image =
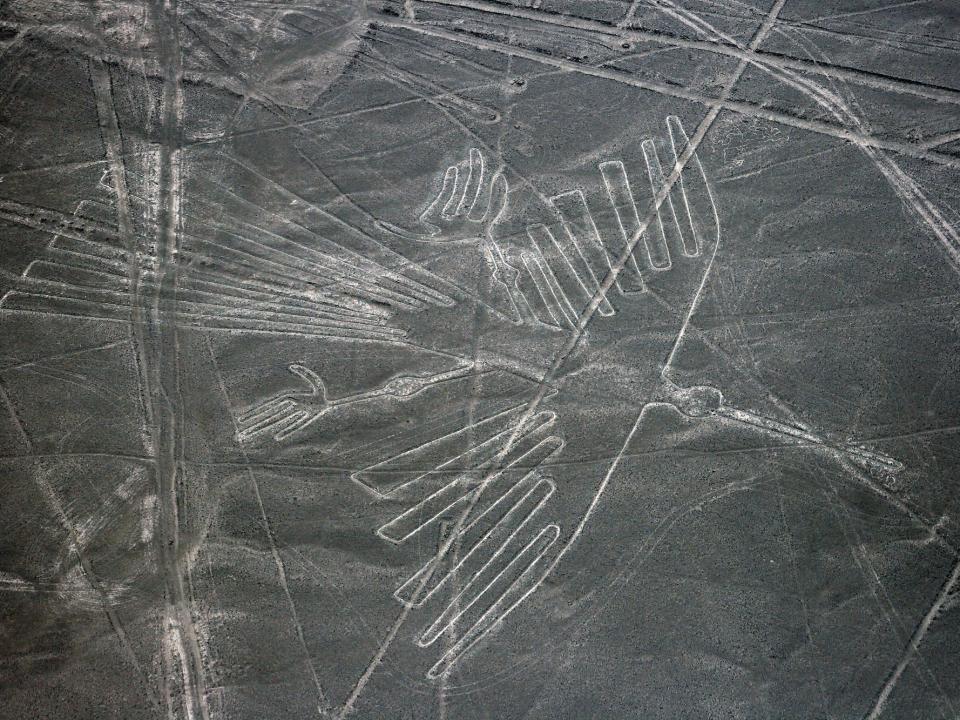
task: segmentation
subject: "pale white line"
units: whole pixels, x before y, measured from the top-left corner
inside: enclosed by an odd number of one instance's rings
[[[885,683],[870,712],[865,716],[865,720],[877,720],[883,712],[886,702],[913,658],[918,651],[921,643],[933,622],[938,617],[950,594],[960,578],[960,560],[958,560],[940,590],[934,602],[915,631],[894,670]]]

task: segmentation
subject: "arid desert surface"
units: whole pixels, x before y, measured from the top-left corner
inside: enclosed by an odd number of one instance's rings
[[[0,718],[14,720],[848,720],[950,720],[960,717],[960,9],[954,0],[322,0],[96,0],[88,3],[0,1]]]

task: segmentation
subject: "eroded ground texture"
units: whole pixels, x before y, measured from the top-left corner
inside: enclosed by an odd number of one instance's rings
[[[318,0],[4,1],[0,18],[0,717],[19,720],[560,719],[944,719],[960,717],[960,186],[960,7],[955,0]]]

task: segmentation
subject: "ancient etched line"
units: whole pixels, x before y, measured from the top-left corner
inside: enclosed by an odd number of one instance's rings
[[[108,68],[102,60],[97,59],[90,62],[91,78],[96,96],[99,122],[104,139],[111,181],[109,187],[114,197],[119,239],[123,242],[125,248],[130,251],[134,248],[136,243],[129,192],[127,185],[126,168],[123,158],[123,142],[115,106],[112,82]],[[136,269],[129,266],[125,269],[132,279],[136,273]]]
[[[269,284],[257,278],[242,278],[228,275],[208,268],[204,270],[194,269],[191,274],[198,284],[202,283],[206,286],[232,290],[236,296],[254,300],[270,300],[276,305],[282,307],[302,308],[311,312],[321,312],[340,317],[381,322],[388,316],[388,310],[345,296],[329,295],[323,292],[318,292],[309,286],[287,287]]]
[[[395,336],[380,336],[367,332],[355,332],[334,327],[327,328],[308,326],[299,326],[289,323],[279,323],[267,326],[258,325],[251,327],[248,322],[244,321],[209,320],[202,317],[194,319],[186,318],[175,318],[177,326],[181,328],[189,327],[240,335],[247,334],[279,335],[306,338],[327,338],[357,340],[368,342],[381,342],[385,341],[403,342],[403,339]]]
[[[423,585],[424,578],[437,564],[435,559],[430,560],[396,590],[394,595],[400,603],[421,606],[455,574],[467,583],[465,587],[474,587],[473,578],[498,559],[508,558],[511,541],[540,509],[555,489],[551,481],[542,486],[536,476],[537,468],[563,448],[563,441],[555,436],[549,436],[523,454],[515,455],[509,463],[485,480],[485,491],[480,504],[471,504],[478,482],[458,478],[401,517],[419,514],[430,508],[434,515],[406,535],[406,539],[445,516],[453,517],[469,507],[472,515],[463,522],[457,535],[462,557],[447,573],[433,576],[433,582]]]
[[[633,281],[629,284],[623,271],[614,276],[623,293],[644,288],[641,267],[659,272],[672,268],[671,250],[678,257],[698,257],[705,242],[719,239],[719,226],[715,205],[698,158],[692,153],[693,171],[676,173],[680,155],[687,151],[688,139],[678,118],[670,116],[666,119],[674,165],[675,182],[667,186],[656,147],[652,140],[643,141],[642,146],[650,187],[653,218],[657,223],[654,233],[642,232],[636,199],[622,161],[607,161],[598,165],[616,222],[618,240],[612,247],[618,257],[629,247],[633,249],[626,257],[626,268],[633,268]],[[594,310],[602,315],[613,313],[590,262],[602,273],[605,265],[612,271],[613,264],[581,191],[577,190],[556,196],[551,201],[561,218],[567,242],[560,242],[547,226],[538,224],[527,227],[534,250],[521,253],[520,257],[534,292],[527,288],[521,290],[526,303],[540,321],[558,327],[574,328],[579,321],[579,298],[585,297],[584,307],[595,305]],[[636,250],[641,239],[647,249],[642,261],[638,261]],[[577,240],[579,236],[588,250],[586,254]],[[665,196],[661,202],[652,202],[661,195]]]
[[[389,327],[379,328],[373,326],[323,320],[307,321],[297,317],[283,317],[277,318],[276,314],[262,313],[256,311],[244,312],[240,311],[233,315],[224,315],[217,313],[212,313],[200,303],[182,302],[183,308],[174,315],[177,321],[186,321],[195,326],[210,328],[233,329],[265,332],[295,330],[314,335],[400,342],[407,336],[403,330]]]
[[[514,489],[522,488],[526,490],[507,511],[490,532],[470,549],[470,555],[482,548],[482,544],[498,529],[502,533],[510,532],[507,538],[487,561],[476,572],[467,567],[470,557],[457,561],[456,568],[447,578],[462,572],[469,578],[450,603],[429,627],[425,629],[418,640],[420,647],[430,646],[442,634],[453,628],[455,623],[467,613],[481,600],[504,570],[496,564],[500,556],[509,557],[508,545],[524,527],[543,507],[556,490],[555,484],[548,480],[539,480],[532,487],[526,488],[526,483],[518,483]]]
[[[549,324],[559,328],[572,328],[576,321],[576,317],[571,308],[567,310],[567,303],[552,276],[552,272],[539,257],[539,253],[527,252],[521,252],[521,260],[536,289],[537,295],[542,301],[542,305],[549,318]],[[530,298],[525,296],[525,301],[530,305]],[[534,299],[533,304],[539,304]]]
[[[960,581],[960,559],[953,566],[950,573],[939,590],[933,602],[916,628],[907,645],[904,649],[896,665],[882,687],[872,707],[865,717],[865,720],[876,720],[882,715],[888,700],[915,656],[918,654],[920,646],[933,623],[940,616],[943,609],[948,603],[952,594]]]
[[[73,250],[63,249],[55,239],[55,245],[50,245],[44,255],[53,263],[63,266],[71,266],[84,269],[104,272],[123,277],[128,277],[126,261],[122,259],[109,259]]]
[[[196,280],[184,287],[180,294],[185,301],[199,303],[207,306],[223,308],[219,315],[225,316],[236,315],[245,316],[248,311],[268,311],[277,315],[297,319],[301,322],[308,322],[321,318],[341,321],[346,324],[386,329],[387,318],[381,315],[362,314],[354,311],[341,303],[327,301],[321,298],[296,301],[269,295],[262,292],[253,295],[247,291],[238,289],[231,284],[222,284],[205,280]]]
[[[352,479],[377,490],[379,494],[388,495],[393,494],[397,488],[416,481],[418,477],[412,479],[394,483],[384,491],[382,487],[383,483],[378,481],[378,474],[389,475],[394,468],[399,467],[417,457],[442,448],[447,445],[453,445],[473,431],[488,432],[495,429],[513,414],[522,403],[512,402],[505,409],[501,409],[468,425],[463,425],[461,413],[452,413],[447,416],[451,418],[435,429],[446,429],[453,428],[451,432],[435,436],[424,442],[419,442],[412,446],[408,445],[399,452],[385,459],[351,474]]]
[[[844,454],[852,460],[869,470],[893,474],[900,472],[904,468],[903,463],[887,455],[867,449],[851,443],[837,443],[806,428],[785,423],[726,405],[722,405],[716,410],[718,414],[774,434],[786,436],[812,445],[819,446]]]
[[[918,144],[918,147],[927,150],[936,148],[946,144],[960,140],[960,130],[957,130],[940,134],[931,137]]]
[[[549,270],[551,287],[554,295],[560,301],[564,314],[576,319],[589,301],[592,294],[587,288],[586,282],[581,278],[561,244],[547,226],[540,224],[527,226],[526,231],[538,256],[537,260],[542,267]],[[568,251],[576,249],[568,245]],[[575,260],[580,256],[574,255]]]
[[[232,305],[220,294],[212,294],[195,291],[183,291],[181,316],[214,322],[220,321],[237,322],[255,329],[266,329],[279,323],[289,326],[336,328],[348,329],[378,337],[405,338],[405,331],[379,322],[342,316],[319,309],[312,311],[296,308],[292,311],[265,301],[252,306]],[[58,279],[30,278],[30,283],[23,283],[16,289],[8,292],[0,302],[0,307],[12,310],[26,310],[43,312],[44,308],[30,298],[44,297],[57,301],[48,308],[50,314],[56,314],[71,306],[92,317],[112,318],[123,308],[129,308],[129,299],[123,288],[102,289],[67,284],[58,273]],[[150,288],[152,283],[143,283],[144,287]]]
[[[165,697],[170,700],[172,678],[179,672],[184,708],[189,716],[206,720],[210,717],[206,691],[206,669],[193,615],[193,601],[189,592],[181,540],[182,465],[183,429],[180,422],[181,373],[176,324],[167,321],[175,307],[164,298],[175,298],[179,265],[177,255],[181,239],[183,187],[183,151],[179,145],[184,114],[184,94],[182,83],[177,2],[155,1],[147,7],[156,33],[157,53],[165,71],[160,104],[160,115],[157,190],[151,206],[157,209],[155,256],[157,260],[156,290],[144,296],[145,341],[143,377],[144,393],[153,409],[157,489],[160,507],[156,546],[162,560],[165,604],[163,644]]]
[[[425,44],[414,37],[406,36],[393,32],[380,31],[377,35],[372,34],[367,36],[384,46],[401,47],[410,53],[416,54],[422,60],[428,60],[437,65],[443,65],[454,61],[460,69],[471,71],[480,78],[491,77],[489,64],[481,58],[474,57],[471,53],[451,54],[448,49]],[[461,86],[455,91],[459,95],[470,88]],[[397,56],[392,54],[388,57],[382,53],[381,56],[386,62]]]
[[[263,284],[268,291],[303,299],[309,302],[321,302],[364,312],[374,312],[378,304],[413,310],[423,309],[424,305],[419,302],[369,283],[355,281],[339,275],[334,271],[315,267],[312,272],[279,263],[239,249],[223,245],[208,247],[209,252],[201,253],[189,251],[183,253],[184,259],[192,261],[186,268],[188,281],[198,275],[212,274],[231,283],[242,282]]]
[[[241,330],[254,333],[297,335],[307,337],[334,337],[373,340],[403,341],[404,332],[394,328],[375,329],[364,327],[351,327],[342,323],[306,322],[265,318],[227,317],[211,314],[210,309],[197,304],[184,302],[178,310],[167,315],[164,322],[171,321],[179,327],[190,327],[217,330]],[[99,299],[90,297],[95,291],[85,289],[82,294],[71,296],[60,287],[54,294],[38,292],[9,291],[0,307],[8,311],[34,313],[42,315],[117,321],[129,320],[129,299],[125,293],[103,291],[104,297]]]
[[[436,686],[438,705],[438,720],[449,720],[448,698],[450,674],[446,673],[438,679]],[[438,552],[453,535],[455,524],[451,519],[443,519],[439,525],[437,537],[437,548]],[[452,550],[446,557],[455,563],[459,552],[458,544],[454,543]],[[455,577],[448,592],[451,596],[455,595],[459,584]],[[446,638],[447,646],[455,641],[455,635],[452,627]]]
[[[418,217],[418,226],[409,229],[383,222],[379,223],[384,229],[412,240],[437,243],[472,240],[488,243],[492,241],[492,230],[502,216],[507,204],[508,183],[504,175],[498,172],[492,174],[487,171],[484,155],[478,148],[470,148],[466,165],[466,178],[458,165],[449,165],[443,173],[437,194]]]
[[[472,434],[479,433],[482,439],[489,434],[491,426],[504,429],[486,439],[480,441],[466,451],[438,465],[435,469],[421,475],[393,491],[394,496],[401,489],[430,478],[442,480],[453,476],[453,480],[385,524],[376,531],[378,536],[394,544],[401,544],[428,528],[442,517],[450,514],[466,491],[475,487],[479,481],[477,472],[487,468],[491,459],[501,450],[512,429],[510,425],[518,414],[516,408],[472,426]],[[543,413],[532,420],[524,436],[538,437],[554,425],[555,417],[554,413]],[[524,457],[535,457],[524,452]]]
[[[303,392],[288,392],[263,401],[239,415],[237,419],[238,439],[245,442],[260,434],[272,435],[276,441],[281,442],[308,427],[333,408],[389,396],[400,398],[409,398],[433,386],[469,375],[475,369],[471,365],[427,376],[395,376],[379,388],[333,399],[328,398],[325,384],[320,376],[305,366],[293,364],[288,367],[290,372],[302,379],[307,386],[307,390]]]
[[[0,398],[7,409],[8,419],[16,430],[16,434],[20,443],[25,449],[28,457],[32,457],[34,452],[34,445],[29,433],[27,431],[17,407],[6,388],[6,385],[2,373],[0,373]]]
[[[559,538],[560,528],[556,525],[547,525],[493,578],[484,590],[484,595],[494,596],[502,587],[506,586],[482,615],[438,661],[428,672],[428,679],[435,679],[461,659],[463,655],[478,643],[527,597],[538,587],[551,567],[544,567],[543,559]]]
[[[394,495],[407,491],[414,485],[431,487],[434,481],[456,474],[467,474],[473,476],[479,471],[486,469],[492,460],[502,448],[512,432],[512,423],[519,415],[517,407],[472,425],[470,434],[475,443],[465,451],[447,460],[431,470],[398,485],[389,494]],[[516,447],[520,448],[543,435],[555,424],[556,415],[550,411],[533,416],[516,443]],[[486,439],[491,427],[504,427],[500,431]],[[387,534],[382,534],[385,540],[397,541]]]
[[[81,256],[86,258],[117,262],[128,263],[133,255],[124,249],[109,243],[90,239],[86,237],[76,237],[60,233],[48,246],[48,252],[68,253],[75,256]]]
[[[154,704],[160,704],[146,668],[141,665],[134,648],[113,605],[109,591],[104,587],[94,571],[85,552],[83,538],[78,534],[78,529],[70,519],[68,511],[49,479],[50,469],[42,465],[34,477],[38,488],[58,521],[67,533],[67,542],[69,550],[75,557],[83,580],[95,594],[112,630],[116,635],[122,652],[143,683],[145,689]]]
[[[612,250],[614,256],[618,257],[624,254],[624,249],[630,246],[631,240],[638,237],[646,244],[646,233],[641,232],[640,220],[625,167],[621,160],[601,162],[599,167],[610,203],[614,211],[620,235]],[[620,292],[641,292],[645,289],[634,252],[630,253],[624,268],[617,277],[616,282]]]
[[[331,222],[338,226],[336,231],[337,241],[331,254],[339,257],[345,253],[354,261],[361,264],[376,257],[381,258],[379,263],[384,269],[383,276],[392,282],[412,288],[418,293],[432,298],[429,303],[440,306],[451,307],[456,303],[450,296],[423,282],[420,278],[427,277],[438,286],[451,287],[450,283],[446,281],[391,249],[359,226],[319,206],[269,177],[252,165],[230,156],[224,155],[224,159],[249,173],[276,190],[288,200],[284,205],[296,206],[304,215],[306,225],[299,223],[294,224],[310,232],[310,228]],[[333,186],[350,206],[373,222],[377,221],[359,205],[353,202],[320,167],[298,147],[298,153],[320,177]],[[289,126],[297,131],[307,142],[316,143],[314,137],[306,132],[300,122],[289,122]],[[278,105],[273,107],[282,117],[287,115]],[[284,207],[283,220],[291,222]],[[320,238],[321,242],[328,243],[327,238]]]
[[[0,203],[0,218],[29,228],[67,237],[85,239],[92,236],[111,240],[115,243],[119,243],[118,230],[115,226],[110,226],[74,215],[68,215],[55,210],[25,204],[3,199]]]
[[[313,284],[323,281],[335,291],[365,294],[381,302],[417,309],[424,307],[421,302],[379,287],[372,280],[348,269],[342,272],[328,257],[321,255],[305,260],[295,255],[227,230],[219,230],[238,242],[233,244],[188,235],[184,235],[193,242],[184,257],[199,259],[201,269],[208,267],[230,274],[253,273],[278,285]]]
[[[576,323],[579,313],[572,303],[567,291],[572,291],[574,282],[570,277],[572,270],[566,260],[556,254],[556,243],[548,228],[543,225],[532,225],[527,227],[527,234],[532,243],[532,249],[522,254],[528,256],[524,263],[529,267],[532,261],[537,269],[537,277],[546,287],[548,295],[541,294],[543,302],[553,307],[555,315],[562,316],[566,324],[571,327]]]
[[[698,257],[705,244],[716,246],[719,241],[720,224],[717,208],[704,170],[697,153],[693,152],[688,159],[683,172],[679,173],[673,191],[678,188],[680,197],[680,209],[674,213],[677,223],[677,228],[683,238],[684,254],[690,257]],[[675,166],[691,142],[678,117],[669,115],[666,120],[674,164]],[[657,187],[664,185],[666,181],[661,174]],[[688,226],[689,234],[681,228],[685,222]]]
[[[705,233],[710,231],[710,226],[717,227],[716,210],[699,161],[695,153],[691,157],[694,172],[680,173],[677,180],[666,192],[663,202],[655,204],[654,225],[641,235],[646,251],[643,262],[634,254],[634,259],[640,267],[658,271],[669,270],[677,256],[698,257]],[[631,188],[622,161],[601,163],[601,171],[626,244],[630,244],[638,234],[639,220],[636,198]],[[664,174],[656,144],[651,138],[641,143],[649,183],[650,199],[656,198],[666,184]],[[666,120],[674,166],[686,146],[688,139],[678,118],[670,115]]]
[[[129,286],[129,281],[124,273],[113,273],[103,272],[99,269],[94,270],[42,260],[34,260],[27,267],[24,272],[25,277],[38,283],[59,284],[80,289],[90,289],[104,291],[126,292]]]
[[[672,265],[670,250],[671,243],[667,236],[679,232],[679,225],[674,211],[671,192],[667,194],[666,199],[656,210],[655,231],[646,233],[647,258],[651,268],[655,270],[669,270]],[[650,197],[655,196],[659,188],[664,185],[664,176],[654,143],[650,138],[640,143],[649,179]],[[682,241],[678,242],[672,237],[674,248],[682,246]]]
[[[758,117],[773,122],[837,138],[867,147],[890,150],[905,155],[952,167],[960,167],[960,160],[949,155],[920,149],[914,144],[874,137],[839,125],[807,118],[802,118],[756,104],[724,98],[709,97],[683,87],[642,79],[621,70],[586,65],[514,45],[497,42],[458,32],[447,31],[435,26],[425,26],[397,20],[378,20],[378,24],[405,30],[508,55],[522,58],[575,73],[603,78],[665,95],[699,103],[708,107],[718,107],[746,116]],[[762,64],[750,53],[744,52],[751,62]]]
[[[622,22],[620,27],[601,21],[578,17],[557,12],[533,12],[511,5],[479,0],[415,0],[423,3],[473,9],[484,13],[504,15],[513,18],[530,20],[571,30],[580,30],[640,42],[650,42],[666,46],[696,50],[743,59],[748,56],[744,49],[718,40],[699,40],[639,28],[627,27]],[[756,49],[753,54],[765,64],[783,69],[791,69],[841,80],[894,93],[913,95],[945,103],[960,104],[960,93],[955,89],[848,67],[788,56]]]
[[[317,692],[318,708],[322,717],[326,717],[327,701],[306,642],[301,619],[289,587],[286,566],[280,553],[275,532],[268,516],[257,477],[246,451],[241,444],[242,465],[245,469],[256,499],[263,528],[268,541],[276,569],[279,582],[286,598],[290,614],[305,661]],[[230,399],[210,338],[206,337],[205,343],[223,401],[229,406]],[[234,420],[233,427],[235,433],[240,430]]]
[[[434,95],[416,96],[406,99],[376,103],[352,110],[312,116],[305,120],[293,120],[275,123],[263,123],[254,128],[233,131],[225,134],[219,133],[212,136],[200,135],[185,143],[186,147],[201,145],[214,145],[242,138],[248,138],[293,130],[303,131],[310,127],[348,118],[385,111],[432,101],[443,100],[452,95],[463,96],[464,94],[480,92],[496,88],[500,85],[495,80],[461,87]]]
[[[7,372],[36,366],[40,366],[53,361],[77,356],[88,353],[93,353],[122,346],[129,342],[125,339],[122,339],[89,346],[83,346],[60,353],[52,354],[45,354],[37,358],[13,363],[8,365],[0,366],[0,375]]]
[[[511,274],[509,282],[515,297],[513,301],[517,310],[518,324],[529,321],[533,317],[538,322],[558,330],[562,329],[561,321],[554,317],[549,306],[536,300],[544,296],[537,283],[543,284],[542,280],[523,258],[523,251],[511,250],[506,255],[502,255],[504,266],[510,270]]]
[[[403,336],[400,330],[385,327],[385,313],[354,300],[313,292],[271,292],[283,290],[279,286],[240,279],[241,273],[225,277],[206,271],[195,271],[193,282],[178,289],[178,296],[190,310],[216,317],[235,317],[309,325],[324,321],[353,328],[365,327],[394,336]],[[15,290],[0,298],[0,306],[18,309],[17,298],[25,295],[47,295],[111,305],[127,305],[130,285],[128,253],[112,246],[85,239],[58,236],[51,243],[46,254],[49,259],[32,261],[23,272],[23,280]],[[145,268],[144,276],[138,279],[139,288],[152,288],[156,282]],[[111,306],[106,313],[109,318],[117,317],[118,309]]]
[[[496,597],[480,617],[441,658],[428,673],[428,678],[434,679],[458,661],[487,634],[523,603],[543,582],[561,561],[583,532],[596,508],[623,456],[641,425],[648,408],[655,407],[649,403],[642,410],[576,526],[562,547],[546,561],[545,557],[560,536],[560,527],[556,524],[547,525],[518,553],[514,555],[507,566],[484,589],[484,593]],[[497,596],[497,591],[505,585],[504,589]]]
[[[611,266],[609,255],[603,246],[599,233],[581,190],[575,190],[551,197],[549,201],[560,218],[564,233],[555,240],[558,248],[572,268],[578,283],[586,293],[588,301],[600,289],[600,282],[610,270]],[[605,294],[597,311],[604,316],[609,316],[615,313]]]
[[[471,475],[461,474],[448,484],[376,530],[378,536],[394,544],[401,544],[426,528],[453,514],[459,509],[465,507],[469,499],[470,490],[476,486],[476,481]],[[433,567],[430,562],[427,567]]]
[[[277,284],[289,283],[291,277],[315,287],[319,278],[329,285],[324,289],[362,295],[374,301],[411,309],[421,309],[427,305],[450,305],[453,301],[446,296],[343,245],[319,234],[309,226],[257,205],[212,180],[209,186],[220,189],[225,195],[223,206],[196,197],[191,200],[196,208],[207,208],[207,212],[183,212],[183,216],[197,226],[212,231],[201,235],[184,231],[182,236],[192,243],[181,250],[183,258],[201,258],[200,266],[215,265],[229,272],[230,268],[243,267],[248,271],[237,275],[249,275],[251,269],[261,276],[265,263]],[[240,219],[254,213],[253,217],[261,217],[265,212],[290,231],[288,236]],[[223,216],[224,208],[234,205],[251,212],[231,215],[232,226],[214,219]],[[310,237],[310,246],[293,238],[296,233]],[[184,269],[189,275],[194,263],[185,263]]]
[[[370,677],[382,661],[384,656],[411,612],[413,605],[404,604],[403,608],[381,643],[376,653],[344,703],[337,717],[344,718],[351,712],[357,699],[369,681]],[[455,529],[462,526],[467,517],[480,500],[487,483],[485,478],[472,493],[470,503],[452,526],[447,538],[437,551],[435,558],[435,564],[439,566],[450,550],[457,542],[460,534]],[[494,469],[501,468],[501,459],[499,453],[492,463]],[[419,596],[422,588],[418,588],[413,595],[414,603]],[[522,432],[524,423],[521,422],[516,428],[516,432]],[[429,577],[424,579],[423,586],[428,581]]]
[[[129,318],[129,303],[125,301],[117,302],[100,301],[63,297],[60,293],[48,294],[41,292],[25,292],[12,289],[0,299],[0,309],[11,312],[23,312],[41,315],[70,317],[111,321],[123,321]]]
[[[362,483],[373,482],[380,471],[388,473],[390,465],[394,462],[415,455],[415,451],[424,450],[439,442],[453,437],[464,428],[463,412],[456,411],[441,413],[425,419],[414,432],[404,429],[380,439],[361,444],[342,453],[340,457],[347,458],[359,456],[382,458],[386,456],[389,460],[379,460],[353,474],[353,479]],[[505,409],[501,408],[485,417],[491,418],[516,409],[517,404],[512,402]],[[477,423],[484,422],[482,417]],[[425,441],[423,437],[431,438]],[[417,439],[411,440],[414,435]]]
[[[391,251],[362,231],[335,215],[311,203],[237,158],[224,156],[226,160],[293,201],[293,205],[308,216],[302,224],[287,215],[282,216],[258,206],[221,185],[221,189],[231,198],[253,212],[255,217],[266,212],[284,226],[293,228],[309,235],[316,247],[325,248],[327,258],[336,258],[356,268],[364,276],[380,283],[389,281],[397,291],[405,294],[409,302],[415,301],[437,306],[451,307],[455,302],[449,296],[404,274],[409,270],[418,272],[438,281],[444,282],[420,266]],[[348,236],[335,241],[312,230],[309,217],[311,213],[336,224],[348,232]],[[376,261],[346,243],[347,237],[360,237],[371,252],[402,263],[402,267],[395,269]],[[254,228],[261,232],[267,232],[260,228]]]
[[[893,190],[933,233],[940,242],[953,268],[960,273],[960,234],[954,226],[927,197],[917,183],[891,158],[878,150],[895,148],[886,144],[873,142],[866,133],[870,130],[863,121],[838,94],[793,71],[774,68],[758,59],[755,52],[760,45],[755,40],[769,30],[784,0],[777,0],[764,23],[747,48],[748,52],[737,67],[737,78],[750,63],[810,98],[846,129],[852,125],[856,130],[847,132],[847,138],[856,145],[879,170]],[[709,23],[697,14],[668,0],[662,0],[660,6],[667,14],[697,31],[722,40],[738,47],[743,47],[736,40]],[[913,145],[913,154],[924,154]],[[724,91],[722,99],[728,100],[730,93]]]
[[[249,327],[242,324],[221,322],[205,322],[200,318],[186,318],[168,317],[165,322],[180,329],[200,329],[232,335],[242,336],[250,334],[272,336],[279,335],[306,339],[329,338],[357,340],[365,342],[382,342],[384,338],[368,337],[354,333],[320,329],[300,329],[295,326]],[[129,322],[129,317],[119,310],[114,317],[102,312],[87,313],[80,311],[76,307],[66,308],[60,313],[45,308],[33,309],[19,307],[8,311],[19,314],[87,320],[94,319],[103,322],[120,323]]]
[[[243,288],[239,288],[234,285],[195,279],[184,293],[185,300],[196,299],[209,305],[220,306],[227,310],[224,315],[238,314],[243,315],[248,311],[265,311],[289,318],[298,318],[302,321],[318,319],[337,320],[349,325],[386,329],[386,318],[382,315],[363,314],[350,310],[341,304],[324,302],[279,298],[264,292],[253,293]]]
[[[393,305],[411,309],[421,309],[426,306],[423,298],[386,287],[381,277],[389,280],[389,273],[383,268],[370,268],[365,272],[335,257],[311,248],[301,249],[299,243],[275,235],[276,245],[271,245],[240,234],[209,220],[206,224],[238,241],[239,246],[235,247],[216,240],[191,237],[195,242],[191,249],[201,247],[206,248],[206,253],[216,258],[225,255],[239,256],[255,267],[265,265],[280,277],[291,276],[306,281],[326,280],[333,288],[346,292],[351,292]]]
[[[399,67],[394,63],[386,62],[381,58],[372,56],[372,49],[368,48],[356,55],[355,59],[358,63],[374,69],[385,78],[387,78],[411,91],[419,98],[428,98],[439,104],[464,114],[468,119],[484,123],[494,123],[499,121],[501,115],[496,109],[459,96],[449,89],[428,80],[423,77]]]
[[[498,315],[516,323],[520,322],[519,306],[524,302],[517,287],[517,271],[507,262],[502,249],[494,237],[494,229],[504,215],[508,202],[509,184],[503,172],[489,172],[482,152],[476,147],[470,149],[466,164],[448,166],[440,180],[437,194],[421,214],[413,227],[407,228],[382,221],[376,222],[380,228],[392,234],[412,241],[429,243],[472,242],[480,246],[492,267],[490,278],[505,295],[505,308],[497,308],[497,302],[490,297],[476,298],[486,307]]]
[[[673,405],[682,413],[690,417],[704,417],[715,415],[727,418],[771,434],[789,438],[797,442],[824,449],[834,455],[844,456],[869,470],[890,476],[903,470],[903,464],[891,457],[849,442],[841,443],[816,433],[801,423],[789,423],[726,404],[722,391],[712,385],[699,385],[687,387],[680,387],[667,380],[662,400]]]
[[[31,269],[31,276],[16,289],[7,293],[0,302],[0,308],[44,311],[33,300],[38,297],[60,300],[49,307],[51,313],[63,312],[64,307],[75,305],[93,317],[114,318],[124,308],[129,308],[129,280],[123,276],[58,265],[44,261],[33,261]],[[220,294],[185,288],[178,293],[179,303],[177,313],[179,317],[214,322],[235,322],[265,329],[276,325],[342,329],[367,334],[371,337],[402,338],[405,334],[402,330],[387,326],[381,321],[373,321],[326,313],[321,310],[310,311],[261,303],[259,307],[249,307],[229,302]],[[140,283],[147,290],[156,285],[154,281]]]

